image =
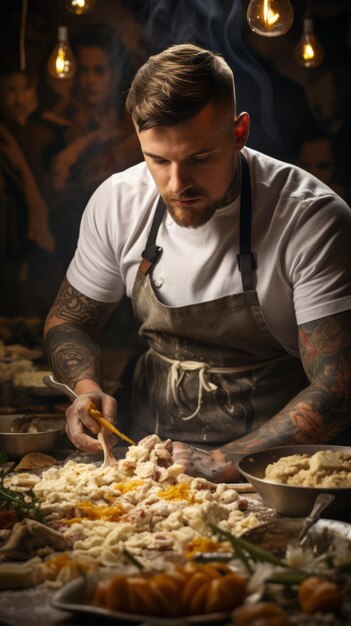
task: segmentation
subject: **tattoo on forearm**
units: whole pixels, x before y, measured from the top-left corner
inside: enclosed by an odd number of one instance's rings
[[[100,351],[96,342],[85,333],[74,327],[68,324],[59,325],[54,327],[48,331],[46,338],[47,351],[51,368],[55,373],[59,380],[65,382],[73,388],[78,381],[87,378],[100,383],[101,381]]]
[[[116,305],[108,303],[100,303],[92,300],[82,294],[69,284],[69,282],[65,279],[62,284],[48,317],[48,321],[54,317],[61,319],[66,322],[73,324],[77,324],[92,336],[97,337],[100,333],[105,322],[109,314]]]
[[[46,320],[47,329],[45,340],[47,353],[50,365],[59,380],[66,383],[73,388],[77,381],[87,378],[99,382],[101,378],[100,352],[97,342],[105,322],[115,305],[97,302],[85,296],[78,291],[65,279],[62,284],[58,294]]]
[[[351,311],[346,312],[299,326],[299,339],[301,360],[311,384],[288,403],[282,410],[262,427],[237,441],[229,444],[221,449],[227,461],[234,462],[240,455],[269,447],[298,443],[321,443],[330,441],[343,431],[351,427]]]

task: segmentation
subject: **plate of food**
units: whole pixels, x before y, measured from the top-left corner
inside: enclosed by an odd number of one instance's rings
[[[203,564],[189,563],[185,565],[179,565],[162,572],[139,572],[129,575],[121,570],[114,573],[88,575],[72,581],[56,592],[52,600],[52,605],[56,608],[79,614],[111,619],[121,624],[146,622],[166,626],[201,624],[224,624],[230,616],[230,611],[242,601],[245,591],[246,580],[243,576],[232,573],[226,565],[218,564],[205,565]],[[200,574],[206,579],[206,569],[211,571],[203,585],[204,589],[200,593],[196,593],[195,586]],[[211,602],[214,606],[223,606],[227,611],[211,611]],[[218,567],[218,579],[210,578]],[[197,608],[201,611],[206,611],[206,604],[210,611],[197,614]],[[217,580],[216,586],[213,580]]]

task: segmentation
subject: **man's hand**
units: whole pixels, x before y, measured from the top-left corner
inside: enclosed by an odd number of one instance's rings
[[[234,462],[229,462],[221,451],[218,449],[210,451],[194,447],[178,442],[173,442],[172,459],[174,463],[178,463],[184,465],[184,472],[190,476],[201,477],[215,483],[228,482],[237,482],[241,477],[239,472],[236,468]]]
[[[75,446],[81,450],[92,453],[97,452],[101,452],[102,449],[100,443],[94,438],[87,434],[84,430],[85,429],[96,435],[100,430],[100,426],[96,420],[89,414],[88,409],[90,403],[93,402],[101,411],[104,417],[112,423],[115,419],[117,406],[116,399],[102,392],[80,394],[70,407],[66,410],[66,434]],[[114,435],[107,437],[111,447],[116,441],[116,437]]]

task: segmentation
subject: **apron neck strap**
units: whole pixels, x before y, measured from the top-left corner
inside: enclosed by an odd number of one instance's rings
[[[156,241],[157,233],[163,217],[166,207],[160,195],[158,202],[152,224],[148,237],[145,249],[142,253],[142,259],[139,266],[139,270],[146,275],[157,261],[161,255],[163,251],[161,247],[156,245]]]
[[[256,259],[256,255],[251,250],[251,216],[252,212],[251,191],[250,174],[248,165],[246,159],[242,153],[240,155],[241,160],[242,172],[241,197],[240,206],[240,250],[237,256],[239,269],[241,273],[243,288],[244,291],[249,291],[254,289],[253,270],[257,268]]]
[[[240,154],[242,170],[241,199],[240,208],[240,251],[237,256],[239,269],[241,273],[243,288],[244,291],[254,290],[253,270],[257,267],[255,254],[251,252],[251,189],[249,168],[246,160],[244,156]],[[139,270],[145,275],[148,274],[153,265],[157,262],[163,251],[161,247],[156,245],[156,239],[159,227],[163,218],[166,208],[165,203],[160,195],[158,202],[152,224],[149,233],[145,249],[142,253],[142,259],[139,266]]]

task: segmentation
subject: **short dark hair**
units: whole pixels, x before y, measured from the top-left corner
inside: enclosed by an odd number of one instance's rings
[[[76,53],[81,47],[95,47],[103,50],[106,54],[109,60],[110,64],[118,68],[124,51],[124,47],[116,31],[112,25],[101,23],[85,24],[79,31],[75,33],[71,39],[72,50]]]
[[[162,125],[173,125],[192,118],[208,104],[222,104],[232,106],[235,112],[235,90],[233,72],[224,59],[219,54],[188,43],[174,45],[156,55],[151,56],[145,64],[139,69],[132,82],[126,102],[126,107],[139,131]]]

